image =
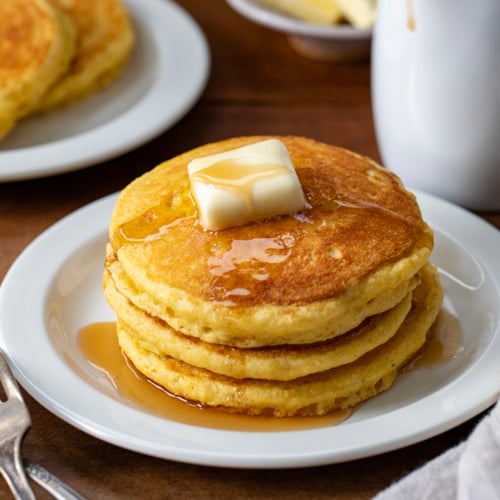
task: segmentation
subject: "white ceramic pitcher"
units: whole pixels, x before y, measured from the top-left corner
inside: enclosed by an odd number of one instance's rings
[[[379,0],[372,50],[372,98],[377,139],[384,165],[399,174],[406,186],[434,194],[466,207],[478,210],[500,210],[500,0]]]

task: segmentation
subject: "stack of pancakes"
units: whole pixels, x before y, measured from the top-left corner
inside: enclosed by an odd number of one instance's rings
[[[118,75],[129,55],[133,42],[133,30],[126,10],[119,0],[0,0],[0,140],[11,130],[19,119],[31,114],[47,111],[73,102],[102,88]]]
[[[416,200],[394,175],[366,158],[340,148],[299,137],[278,137],[287,147],[308,202],[307,210],[293,216],[283,216],[216,231],[204,230],[191,195],[187,164],[193,159],[241,147],[269,137],[241,137],[206,145],[165,162],[128,185],[120,194],[111,219],[103,286],[105,295],[117,316],[117,335],[122,350],[140,372],[173,395],[192,403],[245,414],[285,416],[325,414],[333,410],[349,408],[390,387],[397,375],[422,348],[442,304],[442,291],[435,268],[427,262],[433,245],[433,233],[423,220]]]

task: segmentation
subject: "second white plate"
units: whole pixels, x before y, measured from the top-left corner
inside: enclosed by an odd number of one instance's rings
[[[188,112],[200,95],[206,83],[210,66],[210,58],[208,46],[204,36],[197,24],[182,8],[169,0],[124,0],[134,24],[136,39],[134,50],[124,71],[117,80],[101,92],[61,110],[56,110],[45,115],[24,120],[0,143],[0,181],[12,181],[46,176],[78,169],[109,159],[141,145],[169,128]]]
[[[449,363],[433,368],[415,370],[400,376],[392,388],[362,405],[348,420],[337,426],[282,432],[240,432],[193,426],[158,417],[139,408],[124,397],[111,397],[108,391],[102,389],[102,375],[91,368],[77,346],[78,331],[92,323],[115,320],[104,299],[101,286],[108,223],[117,196],[110,196],[84,207],[55,224],[28,246],[8,272],[0,290],[0,346],[8,355],[18,380],[34,398],[56,415],[85,432],[116,445],[150,455],[184,462],[228,467],[275,468],[320,465],[365,457],[412,444],[447,430],[478,414],[496,400],[500,386],[500,262],[498,255],[500,232],[477,217],[451,204],[421,193],[418,198],[425,218],[435,230],[436,247],[431,259],[439,266],[446,295],[445,307],[457,316],[463,329],[463,352]]]

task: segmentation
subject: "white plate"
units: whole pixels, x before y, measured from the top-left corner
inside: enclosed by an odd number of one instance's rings
[[[246,18],[260,25],[288,34],[290,42],[293,48],[303,55],[315,59],[320,59],[336,61],[356,61],[368,57],[370,52],[372,29],[359,29],[347,24],[342,24],[329,26],[310,23],[287,15],[267,7],[257,0],[227,0],[228,4],[236,11]]]
[[[193,106],[204,88],[209,70],[209,50],[203,34],[192,18],[176,4],[167,0],[125,0],[133,21],[136,33],[136,43],[129,62],[120,77],[104,90],[66,108],[20,122],[10,134],[0,143],[0,181],[9,181],[40,177],[78,169],[103,161],[126,152],[148,141],[174,124]]]
[[[336,426],[307,430],[279,432],[244,432],[217,430],[181,424],[151,415],[113,397],[98,389],[99,372],[91,370],[76,346],[77,331],[92,322],[115,320],[100,291],[108,223],[116,195],[110,196],[86,206],[56,223],[27,247],[8,272],[0,291],[0,344],[10,359],[19,381],[32,396],[57,416],[91,435],[131,450],[178,461],[218,466],[264,468],[309,466],[344,461],[377,454],[420,441],[449,429],[476,415],[494,402],[500,388],[500,260],[498,256],[500,232],[474,215],[448,203],[421,193],[419,199],[424,215],[436,232],[436,250],[432,258],[443,270],[442,280],[446,291],[446,307],[458,316],[464,332],[464,352],[447,364],[434,368],[420,369],[402,375],[390,390],[364,404],[345,422]],[[95,378],[92,385],[79,376],[71,365]]]

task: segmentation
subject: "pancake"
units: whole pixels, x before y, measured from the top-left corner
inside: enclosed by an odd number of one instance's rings
[[[224,306],[208,308],[205,303],[191,299],[185,301],[192,315],[192,322],[186,325],[184,318],[177,317],[168,303],[163,303],[136,288],[133,282],[123,270],[114,253],[107,253],[106,268],[112,278],[117,289],[137,307],[162,320],[181,333],[199,338],[206,342],[246,348],[285,344],[305,344],[327,340],[339,336],[357,326],[367,317],[386,311],[401,301],[408,292],[411,281],[421,266],[420,258],[410,262],[406,260],[398,265],[389,273],[385,268],[371,279],[361,282],[356,289],[347,294],[324,301],[311,304],[286,307],[255,307],[238,310],[228,309],[228,318],[224,317]],[[206,325],[207,319],[202,314],[213,314],[215,308],[220,329],[215,330]],[[253,321],[256,330],[252,332],[249,325],[240,326],[237,322],[239,317],[243,321]],[[380,290],[379,283],[383,279],[381,275],[392,282],[387,284],[394,287]],[[409,280],[400,282],[396,279],[401,277],[401,267],[405,272],[404,276]],[[302,330],[292,322],[301,321]],[[273,313],[283,315],[279,317],[273,317]],[[266,327],[265,319],[271,323]],[[199,323],[196,323],[197,310]],[[263,331],[269,335],[264,336]]]
[[[386,342],[352,363],[336,368],[289,381],[276,381],[253,379],[238,379],[218,375],[208,370],[198,368],[166,356],[159,355],[149,350],[125,330],[118,326],[118,340],[123,351],[134,364],[139,371],[171,393],[193,402],[239,413],[272,415],[280,417],[300,415],[323,415],[333,410],[350,408],[376,395],[390,387],[398,374],[419,351],[425,343],[429,331],[441,307],[443,294],[436,269],[427,264],[421,272],[422,282],[414,292],[412,308],[396,334]]]
[[[52,84],[67,70],[75,51],[75,30],[70,20],[62,13],[43,0],[1,0],[0,5],[0,138],[4,137],[21,117],[28,113]]]
[[[388,311],[366,319],[360,326],[339,338],[314,344],[242,349],[203,342],[198,339],[181,334],[170,328],[168,324],[145,313],[134,305],[118,292],[110,275],[105,273],[104,282],[104,292],[109,304],[117,311],[119,328],[137,340],[142,346],[160,356],[169,356],[194,366],[206,369],[218,374],[230,376],[234,378],[255,378],[275,380],[289,380],[350,363],[389,340],[395,334],[410,310],[412,292],[408,293],[400,303]],[[419,283],[416,279],[411,285],[411,289]]]
[[[134,39],[133,29],[126,9],[119,0],[49,0],[52,4],[64,12],[72,21],[77,29],[77,51],[68,72],[64,76],[45,96],[34,111],[38,112],[45,111],[71,103],[103,88],[116,78],[123,67],[131,51]]]
[[[436,269],[427,262],[433,246],[433,234],[421,216],[415,197],[405,189],[397,177],[371,160],[343,149],[302,137],[278,137],[288,150],[308,204],[299,214],[268,218],[221,230],[206,230],[202,224],[191,191],[187,168],[189,161],[257,142],[269,137],[241,137],[206,145],[162,163],[127,186],[117,200],[110,223],[103,281],[104,296],[117,315],[117,336],[123,352],[142,374],[175,396],[195,404],[240,413],[277,416],[322,415],[334,410],[352,407],[390,387],[401,370],[419,352],[440,309],[443,296]]]
[[[237,148],[269,137],[241,137],[203,146],[163,163],[127,186],[119,196],[110,223],[110,244],[106,265],[118,290],[139,308],[169,324],[176,331],[212,343],[248,348],[285,344],[308,344],[327,340],[351,330],[369,316],[381,313],[395,306],[406,296],[408,283],[427,261],[433,244],[432,232],[422,219],[415,197],[406,190],[397,177],[371,160],[346,150],[302,137],[278,137],[288,149],[310,207],[296,216],[278,217],[220,231],[205,231],[201,225],[190,192],[187,164],[191,159]]]

